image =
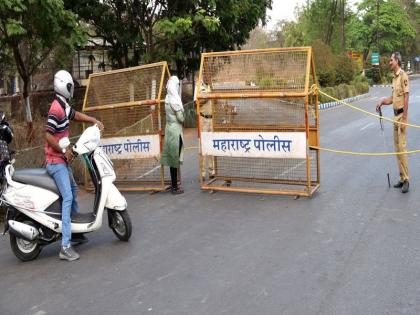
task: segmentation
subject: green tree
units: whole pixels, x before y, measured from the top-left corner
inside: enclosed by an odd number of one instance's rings
[[[82,41],[83,37],[79,29],[77,22],[73,13],[64,9],[62,0],[1,0],[0,5],[0,45],[8,48],[12,53],[16,68],[23,82],[23,95],[25,104],[26,116],[29,127],[29,134],[31,137],[32,125],[32,117],[29,100],[30,86],[30,78],[45,60],[54,53],[55,48],[66,49],[66,54],[68,57],[68,52],[73,50],[75,43]]]
[[[298,22],[284,20],[280,20],[275,26],[275,28],[273,31],[274,35],[279,43],[279,47],[285,47],[302,46],[307,45],[305,37],[305,32],[303,24]]]
[[[416,34],[415,30],[411,24],[407,13],[397,1],[365,0],[358,5],[358,17],[353,20],[352,40],[358,48],[363,50],[364,60],[365,61],[370,51],[374,49],[382,53],[390,53],[393,51],[403,49],[408,44],[414,41]],[[376,6],[379,1],[379,8]]]
[[[404,11],[408,13],[409,20],[416,32],[416,38],[412,41],[408,42],[401,51],[404,56],[412,56],[420,54],[420,2],[415,0],[398,0]]]
[[[320,38],[326,45],[331,46],[333,42],[334,36],[337,32],[338,20],[338,4],[339,0],[313,0],[303,7],[303,10],[299,20],[304,26],[306,36],[305,40],[310,43]]]
[[[273,44],[273,43],[270,39],[270,33],[266,31],[262,28],[260,27],[256,27],[255,29],[251,31],[250,36],[246,43],[246,44],[241,47],[243,49],[258,49],[271,48]],[[276,44],[282,46],[276,39]]]
[[[206,51],[218,51],[235,49],[246,43],[250,33],[261,21],[265,24],[266,14],[266,9],[271,7],[272,0],[214,0],[208,1],[181,0],[168,3],[167,9],[163,15],[163,19],[158,22],[156,26],[157,43],[159,44],[159,55],[175,64],[179,76],[183,77],[197,69],[201,52]]]
[[[123,68],[138,65],[145,51],[146,47],[142,33],[142,26],[150,23],[149,19],[142,14],[146,12],[157,14],[154,10],[161,5],[161,1],[119,0],[64,0],[66,9],[73,11],[80,18],[90,26],[89,37],[101,37],[110,44],[109,55],[109,59],[114,68]]]
[[[210,7],[204,8],[197,6],[191,1],[175,1],[173,4],[168,6],[163,18],[157,23],[155,31],[156,51],[157,58],[166,60],[176,68],[178,76],[183,77],[197,69],[199,65],[199,61],[200,53],[204,50],[214,50],[210,43],[209,38],[217,29],[222,27],[219,18],[210,14],[214,10]]]
[[[3,45],[0,49],[0,80],[1,80],[15,74],[16,72],[13,61],[13,56],[10,50],[7,46]],[[0,86],[1,89],[4,86]]]
[[[233,49],[245,43],[251,31],[257,26],[260,21],[264,22],[266,9],[271,7],[271,0],[138,0],[65,0],[66,7],[71,9],[86,22],[95,28],[95,35],[105,38],[111,45],[111,59],[116,61],[115,66],[124,67],[142,62],[152,62],[162,59],[170,61],[176,68],[179,76],[182,77],[197,69],[201,52]]]
[[[354,79],[356,66],[354,65],[352,60],[346,55],[343,54],[341,55],[336,56],[336,65],[335,69],[336,73],[335,77],[335,83],[336,85],[344,83],[345,84],[350,84],[353,79]]]
[[[324,87],[329,86],[334,86],[336,81],[336,56],[332,52],[329,46],[325,44],[322,40],[315,40],[312,45],[317,74],[317,78],[320,85]]]
[[[322,40],[326,45],[330,46],[335,53],[342,53],[346,50],[347,30],[348,20],[352,13],[347,1],[345,0],[308,0],[303,6],[295,8],[296,22],[284,21],[279,21],[276,28],[279,32],[277,37],[285,38],[285,46],[312,45],[313,41]]]

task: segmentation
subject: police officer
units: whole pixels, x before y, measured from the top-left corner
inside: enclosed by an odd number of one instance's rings
[[[377,105],[376,110],[379,111],[382,105],[388,105],[393,104],[393,108],[396,122],[407,123],[409,91],[409,84],[408,75],[401,68],[401,63],[402,59],[399,51],[392,54],[389,64],[392,72],[393,72],[392,89],[392,95],[389,97],[381,100]],[[402,193],[407,193],[409,189],[408,159],[406,154],[397,155],[398,167],[399,165],[400,179],[394,186],[396,188],[401,188]],[[406,132],[406,126],[398,123],[394,123],[394,137],[395,151],[400,152],[407,151]]]
[[[212,101],[210,100],[200,101],[200,109],[199,113],[200,117],[200,126],[201,132],[212,132]],[[207,159],[208,164],[209,180],[215,177],[214,156],[208,156]],[[197,102],[197,89],[200,88],[201,93],[209,92],[209,88],[205,86],[203,82],[199,82],[195,81],[197,82],[194,92],[194,101]],[[203,160],[201,171],[201,175],[203,180],[205,180],[206,174],[205,160]]]

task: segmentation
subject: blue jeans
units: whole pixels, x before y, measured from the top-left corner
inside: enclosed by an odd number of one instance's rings
[[[77,185],[74,179],[73,174],[71,169],[68,165],[64,163],[58,164],[47,164],[46,167],[48,173],[53,177],[62,197],[62,246],[66,246],[70,245],[71,233],[71,214],[78,213],[79,211],[79,207],[77,201]]]

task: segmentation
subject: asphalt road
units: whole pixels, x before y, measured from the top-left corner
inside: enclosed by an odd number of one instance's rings
[[[107,226],[89,236],[91,242],[78,248],[82,259],[69,263],[58,260],[59,243],[46,247],[36,261],[21,264],[10,251],[8,235],[0,238],[0,314],[299,314],[420,314],[420,180],[420,155],[409,156],[411,183],[408,195],[387,186],[386,173],[390,169],[393,182],[397,180],[396,158],[347,156],[328,153],[321,153],[321,188],[312,198],[299,198],[229,193],[219,192],[212,194],[198,190],[197,151],[189,150],[186,154],[183,176],[185,194],[174,196],[168,193],[148,194],[126,194],[134,229],[131,241],[127,243],[119,242]],[[378,120],[344,107],[321,111],[321,146],[356,151],[383,152],[384,146]],[[420,78],[411,82],[409,122],[420,124]],[[369,98],[353,103],[372,112],[378,99],[391,93],[389,88],[373,88]],[[408,149],[420,149],[420,129],[408,129]],[[391,125],[386,123],[386,141],[389,151],[393,150]],[[90,196],[83,195],[80,202],[86,208],[90,206]],[[187,145],[195,145],[194,132],[190,130]],[[391,117],[390,107],[383,112]]]

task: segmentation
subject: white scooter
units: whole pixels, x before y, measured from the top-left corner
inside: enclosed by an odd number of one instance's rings
[[[30,261],[37,257],[44,246],[61,239],[61,203],[62,199],[54,180],[44,168],[36,169],[21,169],[14,171],[12,160],[3,169],[4,178],[3,189],[0,199],[8,208],[5,223],[5,232],[9,231],[11,248],[15,255],[22,261]],[[95,189],[94,207],[92,212],[72,215],[71,233],[89,233],[101,228],[104,210],[108,211],[108,224],[118,238],[123,241],[128,241],[132,231],[131,221],[127,211],[127,204],[125,199],[118,190],[113,183],[116,178],[112,162],[99,146],[100,132],[98,126],[93,126],[86,129],[72,149],[75,156],[81,156],[85,162]],[[61,147],[70,144],[68,140],[59,142]]]

